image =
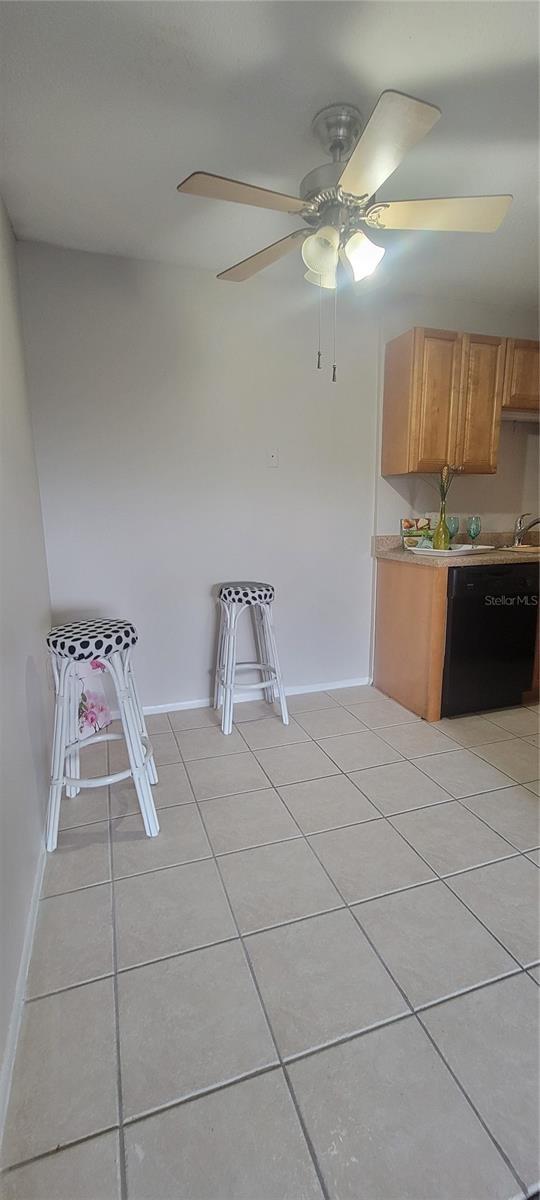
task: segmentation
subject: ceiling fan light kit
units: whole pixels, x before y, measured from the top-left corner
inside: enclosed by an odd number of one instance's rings
[[[344,246],[344,254],[350,265],[355,283],[358,282],[372,274],[385,253],[385,249],[373,243],[363,232],[359,230],[351,236]]]
[[[307,228],[299,229],[221,273],[218,279],[241,283],[290,252],[299,244],[306,268],[304,279],[324,289],[336,290],[338,262],[349,268],[355,283],[372,275],[386,250],[372,241],[367,230],[419,230],[437,232],[495,232],[505,217],[512,201],[512,195],[459,197],[377,202],[375,193],[394,172],[411,149],[429,133],[442,114],[437,107],[390,89],[382,93],[364,129],[359,109],[346,103],[329,105],[316,114],[311,128],[332,160],[316,168],[302,179],[298,198],[204,172],[195,172],[178,185],[178,192],[250,205],[300,216]]]

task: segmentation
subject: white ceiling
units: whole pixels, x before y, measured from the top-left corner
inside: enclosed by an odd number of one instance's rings
[[[287,215],[177,195],[176,183],[198,168],[294,193],[302,176],[325,159],[309,128],[313,114],[325,104],[343,99],[356,104],[367,117],[382,89],[399,89],[440,106],[443,118],[378,193],[380,199],[513,192],[514,204],[497,234],[385,234],[388,251],[377,273],[377,290],[451,295],[528,306],[536,302],[538,141],[537,71],[538,9],[536,3],[499,0],[352,3],[330,0],[130,2],[18,2],[0,3],[0,40],[2,47],[2,143],[0,184],[17,236],[71,247],[169,261],[218,272],[296,227]],[[295,254],[268,270],[277,283],[300,276],[301,265]]]

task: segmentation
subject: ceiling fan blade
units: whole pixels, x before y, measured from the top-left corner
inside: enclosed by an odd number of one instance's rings
[[[512,195],[496,195],[490,196],[426,199],[375,204],[367,211],[365,219],[367,225],[373,228],[391,229],[469,232],[494,232],[502,222],[512,202]]]
[[[235,202],[283,212],[299,212],[306,208],[305,202],[298,198],[205,172],[194,172],[176,187],[179,192],[215,199]]]
[[[292,233],[233,266],[225,271],[218,274],[217,278],[229,281],[238,282],[244,281],[289,253],[301,239],[303,240],[309,233],[309,229],[302,229],[291,232]]]
[[[341,175],[339,183],[343,191],[359,196],[371,197],[399,165],[406,155],[430,130],[441,115],[440,109],[434,106],[395,91],[385,91],[381,95]]]

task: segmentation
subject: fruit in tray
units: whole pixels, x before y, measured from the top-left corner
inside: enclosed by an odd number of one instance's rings
[[[403,518],[400,522],[400,530],[403,546],[430,546],[433,533],[430,527],[430,517],[419,517],[417,518]]]
[[[431,536],[420,536],[406,536],[402,539],[404,547],[425,548],[432,549],[432,543]]]

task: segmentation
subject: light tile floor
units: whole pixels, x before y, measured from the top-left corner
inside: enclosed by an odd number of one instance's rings
[[[62,802],[60,847],[47,861],[3,1148],[5,1200],[433,1200],[507,1200],[532,1194],[538,1182],[539,812],[535,709],[507,710],[426,725],[372,687],[292,697],[288,730],[261,700],[237,706],[233,737],[222,738],[215,712],[200,709],[149,718],[161,778],[154,791],[161,827],[158,839],[145,838],[133,788],[125,783]],[[104,768],[97,746],[86,751],[94,775]],[[113,746],[114,765],[124,762],[122,747]]]

